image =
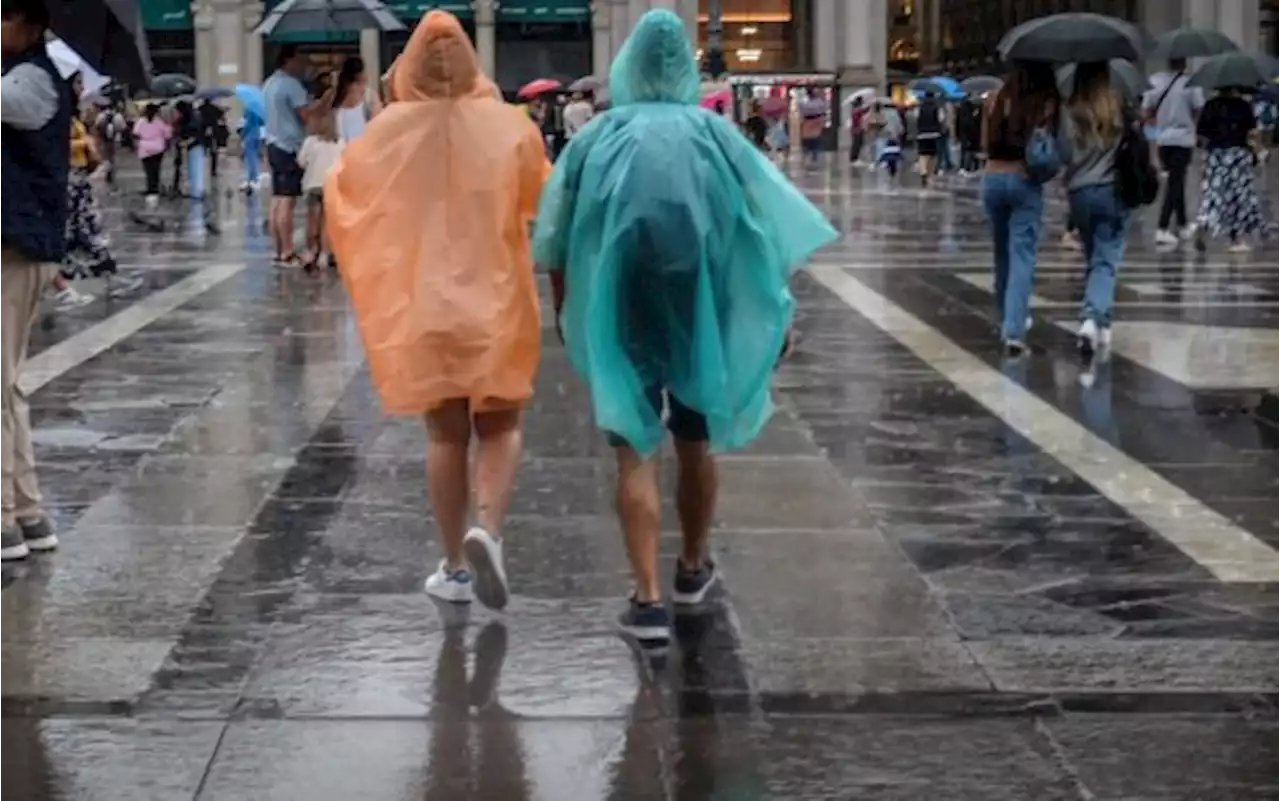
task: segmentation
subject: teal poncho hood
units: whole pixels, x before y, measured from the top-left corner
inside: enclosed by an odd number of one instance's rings
[[[655,9],[643,15],[617,55],[609,71],[609,84],[613,108],[647,102],[665,102],[695,105],[699,99],[700,75],[683,22],[676,14],[664,9]]]
[[[589,384],[597,422],[646,456],[655,453],[663,438],[662,408],[653,402],[663,388],[705,418],[711,446],[718,451],[746,446],[772,414],[769,383],[795,306],[786,279],[817,249],[837,236],[825,218],[727,119],[697,107],[700,78],[682,20],[667,10],[653,10],[643,15],[611,66],[610,83],[614,107],[577,132],[559,158],[541,196],[534,240],[534,259],[546,268],[564,271],[567,292],[561,328],[571,361]]]

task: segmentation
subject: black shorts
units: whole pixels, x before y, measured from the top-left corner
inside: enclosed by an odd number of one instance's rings
[[[706,419],[704,415],[685,406],[669,392],[660,387],[646,389],[646,397],[657,414],[661,415],[664,404],[668,407],[666,426],[674,438],[683,442],[699,443],[708,441],[709,435]],[[630,444],[622,437],[612,432],[607,432],[608,443],[614,448]]]
[[[267,144],[267,159],[271,174],[273,196],[295,198],[302,195],[303,170],[299,165],[295,154],[271,144]]]
[[[939,137],[935,136],[931,137],[926,136],[922,137],[917,137],[917,153],[921,156],[937,156],[939,145]]]

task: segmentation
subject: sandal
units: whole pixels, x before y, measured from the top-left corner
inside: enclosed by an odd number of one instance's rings
[[[303,266],[303,261],[295,251],[287,254],[278,254],[274,257],[273,262],[277,267],[295,268]]]

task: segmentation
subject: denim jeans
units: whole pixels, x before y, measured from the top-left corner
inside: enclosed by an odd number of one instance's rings
[[[1085,256],[1087,273],[1081,319],[1090,319],[1101,327],[1110,327],[1115,290],[1116,269],[1123,256],[1131,210],[1117,197],[1114,185],[1110,183],[1079,188],[1070,192],[1069,203],[1072,217],[1078,228]]]
[[[992,230],[995,255],[994,295],[1001,320],[1002,339],[1023,342],[1034,280],[1038,240],[1042,223],[1044,203],[1042,186],[1019,172],[986,172],[983,177],[982,202]]]
[[[205,161],[205,151],[203,146],[193,145],[188,148],[187,155],[187,183],[188,195],[193,198],[200,198],[204,197]]]
[[[245,182],[256,185],[259,177],[260,144],[262,140],[255,138],[243,141],[243,161]]]

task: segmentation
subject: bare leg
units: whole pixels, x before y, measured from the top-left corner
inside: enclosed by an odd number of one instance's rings
[[[322,213],[320,204],[309,198],[307,203],[306,226],[306,239],[308,251],[305,261],[309,263],[318,260],[322,252]]]
[[[519,409],[485,412],[475,416],[475,426],[478,439],[474,486],[478,524],[495,537],[499,537],[510,499],[516,473],[521,462],[522,438]]]
[[[676,438],[675,446],[679,464],[676,499],[683,540],[681,560],[687,567],[696,568],[701,565],[707,554],[707,545],[714,517],[718,486],[718,476],[717,467],[706,442],[686,442]]]
[[[618,473],[616,503],[635,582],[636,600],[647,603],[659,600],[657,553],[661,526],[657,466],[656,459],[643,460],[630,446],[624,444],[616,448]]]
[[[294,253],[293,232],[293,222],[295,203],[295,198],[289,197],[280,197],[276,209],[276,243],[279,255],[285,256]]]
[[[429,499],[439,527],[446,559],[451,570],[464,566],[462,542],[466,527],[469,497],[468,460],[471,421],[467,400],[452,400],[426,414],[427,439],[427,485]]]

